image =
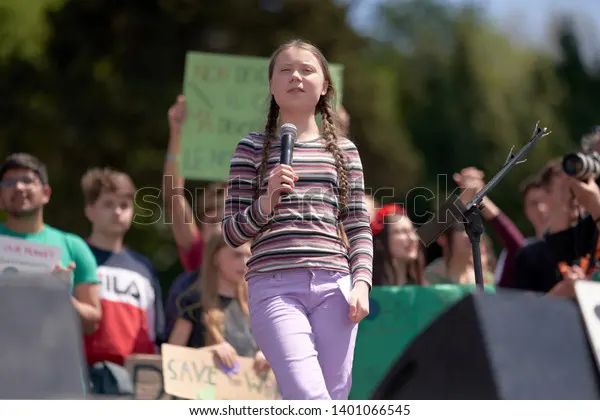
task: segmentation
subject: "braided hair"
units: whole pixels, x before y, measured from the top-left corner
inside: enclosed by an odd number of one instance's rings
[[[289,48],[302,48],[311,52],[317,59],[323,72],[327,88],[326,94],[322,95],[315,108],[315,113],[319,113],[322,118],[322,134],[327,151],[333,155],[337,174],[338,192],[340,211],[340,216],[338,220],[338,233],[345,245],[349,246],[348,239],[341,222],[342,218],[346,213],[350,195],[350,190],[345,156],[339,145],[339,125],[334,111],[331,104],[335,97],[336,93],[327,61],[319,49],[310,43],[300,40],[293,40],[277,48],[270,60],[268,70],[269,82],[273,75],[276,59],[281,52]],[[279,107],[273,95],[271,94],[267,119],[264,131],[265,137],[261,162],[258,169],[258,183],[257,194],[260,195],[260,190],[266,174],[272,141],[276,138],[277,123],[279,115]]]

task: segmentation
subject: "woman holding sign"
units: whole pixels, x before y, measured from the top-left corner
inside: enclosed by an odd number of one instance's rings
[[[301,41],[293,41],[280,47],[270,60],[268,72],[271,100],[264,133],[251,133],[240,141],[231,162],[223,230],[227,243],[234,248],[253,242],[252,255],[248,262],[249,307],[253,334],[275,374],[283,399],[347,399],[351,388],[352,365],[358,322],[368,314],[372,273],[373,243],[365,199],[363,173],[360,157],[354,144],[338,133],[332,103],[335,93],[326,59],[316,47]],[[279,164],[280,146],[277,133],[279,124],[295,124],[297,133],[292,166]],[[321,127],[317,124],[316,113],[322,117]]]

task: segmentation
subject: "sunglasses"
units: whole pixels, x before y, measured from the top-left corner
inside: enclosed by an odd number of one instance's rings
[[[18,183],[22,183],[27,186],[31,185],[35,183],[36,183],[36,179],[32,177],[30,177],[24,176],[26,177],[16,178],[12,178],[4,179],[0,181],[0,187],[7,188],[12,188],[16,187]]]

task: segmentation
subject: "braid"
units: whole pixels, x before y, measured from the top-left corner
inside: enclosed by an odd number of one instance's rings
[[[338,182],[340,206],[340,217],[338,220],[338,231],[342,239],[347,246],[349,245],[348,240],[343,225],[340,221],[342,215],[346,213],[349,199],[349,184],[345,158],[343,153],[339,146],[337,129],[334,119],[334,114],[326,96],[319,105],[318,108],[321,112],[323,128],[323,136],[327,150],[334,156],[338,178]]]
[[[260,196],[261,187],[268,165],[271,145],[272,141],[276,134],[277,121],[279,114],[279,108],[272,94],[271,96],[268,115],[266,125],[264,130],[265,134],[265,138],[263,146],[263,153],[261,162],[258,171],[258,185],[256,195]]]

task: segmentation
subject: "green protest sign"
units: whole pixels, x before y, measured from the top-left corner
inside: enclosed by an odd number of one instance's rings
[[[464,296],[472,291],[475,286],[465,285],[448,285],[429,286],[373,287],[370,298],[370,315],[360,323],[355,350],[352,388],[349,399],[358,400],[368,400],[379,383],[392,365],[417,336],[423,332],[432,322]],[[491,286],[486,290],[494,290]]]
[[[186,97],[188,111],[186,121],[182,128],[182,138],[180,162],[181,175],[190,179],[213,181],[224,181],[228,176],[230,159],[239,140],[252,131],[262,131],[265,125],[268,106],[269,92],[267,71],[268,65],[268,58],[250,57],[194,52],[189,52],[186,57],[183,92]],[[341,101],[343,66],[332,64],[330,68],[334,84],[338,93],[338,107]]]

